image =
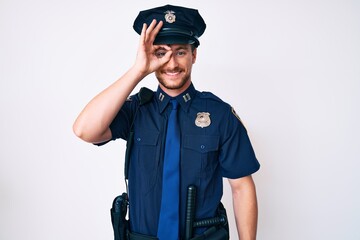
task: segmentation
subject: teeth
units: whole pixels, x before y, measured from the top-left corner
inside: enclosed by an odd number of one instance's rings
[[[173,76],[179,74],[179,72],[166,72],[167,75],[169,75]]]

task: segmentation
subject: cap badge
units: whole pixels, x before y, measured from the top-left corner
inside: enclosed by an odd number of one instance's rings
[[[174,23],[176,19],[176,17],[174,13],[176,12],[169,10],[165,12],[165,18],[166,22],[170,23]]]
[[[207,127],[211,124],[210,113],[206,112],[199,112],[198,114],[197,112],[197,117],[195,121],[195,125],[202,128]]]

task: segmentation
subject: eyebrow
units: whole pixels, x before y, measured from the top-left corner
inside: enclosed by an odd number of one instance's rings
[[[188,48],[183,46],[180,46],[175,49],[176,50],[188,50]]]
[[[184,50],[189,50],[189,47],[186,45],[181,45],[179,46],[174,49],[175,51]]]
[[[168,50],[163,47],[159,47],[161,48],[156,49],[156,51],[163,50]]]
[[[178,48],[186,48],[190,45],[188,44],[172,44],[174,45],[178,45]]]
[[[174,49],[175,51],[182,50],[189,50],[189,48],[185,45],[181,45],[179,46]],[[162,50],[168,50],[166,48],[162,47],[161,47],[157,49],[157,51]],[[168,46],[171,47],[170,43]]]

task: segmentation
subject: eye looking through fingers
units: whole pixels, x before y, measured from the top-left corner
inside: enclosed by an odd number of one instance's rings
[[[161,46],[159,46],[156,50],[155,48],[154,54],[157,58],[161,58],[165,56],[170,50],[171,52],[171,48],[169,46],[163,45]]]
[[[167,50],[163,48],[159,48],[161,49],[157,49],[154,53],[154,54],[157,58],[161,58],[165,56],[167,52]]]

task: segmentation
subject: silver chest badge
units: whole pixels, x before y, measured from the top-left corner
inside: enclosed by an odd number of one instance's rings
[[[176,12],[172,11],[169,10],[165,12],[165,18],[166,22],[170,23],[174,23],[176,19],[175,13]]]
[[[206,112],[199,112],[198,114],[197,112],[197,117],[195,121],[195,125],[202,128],[207,127],[211,124],[210,113]]]

